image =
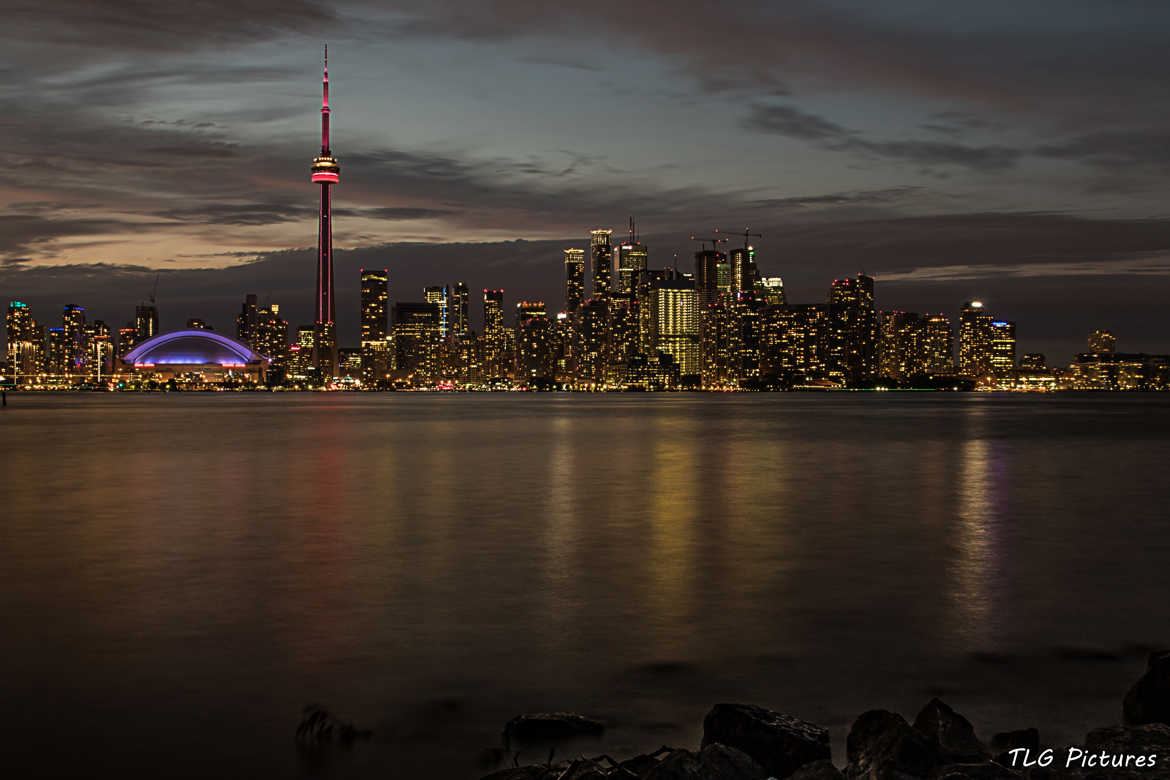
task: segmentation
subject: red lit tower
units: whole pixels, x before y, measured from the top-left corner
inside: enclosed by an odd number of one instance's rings
[[[313,363],[317,368],[322,379],[328,379],[338,376],[338,354],[335,329],[335,313],[331,210],[331,186],[339,181],[340,165],[331,153],[329,131],[329,87],[326,45],[324,58],[323,81],[321,153],[313,159],[311,181],[320,184],[319,236],[317,258],[317,281]]]

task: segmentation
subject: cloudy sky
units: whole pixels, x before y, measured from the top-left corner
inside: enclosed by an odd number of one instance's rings
[[[791,301],[821,301],[832,278],[863,270],[877,277],[879,307],[954,312],[969,297],[983,297],[995,314],[1018,322],[1022,351],[1044,350],[1065,361],[1092,327],[1112,327],[1127,350],[1170,351],[1170,208],[1170,54],[1170,4],[1156,0],[985,0],[981,2],[818,0],[547,3],[528,0],[332,2],[309,0],[168,3],[8,0],[0,33],[0,148],[6,175],[0,187],[0,296],[30,301],[41,321],[55,324],[62,303],[86,304],[93,316],[121,325],[158,276],[164,328],[201,315],[223,330],[245,291],[282,303],[294,325],[311,317],[316,198],[307,170],[318,140],[321,46],[329,42],[334,149],[344,166],[334,203],[342,339],[356,336],[356,268],[389,265],[393,299],[418,300],[422,285],[457,281],[560,304],[561,247],[582,244],[590,226],[623,227],[636,214],[654,265],[689,264],[690,233],[754,227],[764,274],[784,276]]]

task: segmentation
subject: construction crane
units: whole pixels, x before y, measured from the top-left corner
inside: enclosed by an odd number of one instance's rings
[[[745,250],[750,248],[750,237],[762,237],[761,233],[752,233],[750,227],[746,227],[742,234],[744,237],[744,246]],[[715,233],[720,233],[719,229],[715,229]]]
[[[714,236],[716,237],[699,237],[693,234],[692,233],[690,240],[700,242],[704,251],[706,251],[705,243],[711,243],[711,251],[716,251],[719,243],[725,243],[730,240],[726,237]],[[714,232],[719,233],[718,228]]]

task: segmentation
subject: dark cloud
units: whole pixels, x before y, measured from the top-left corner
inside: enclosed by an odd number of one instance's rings
[[[1013,167],[1021,156],[1020,150],[999,146],[971,146],[958,143],[921,140],[878,141],[864,138],[859,134],[825,118],[799,110],[791,106],[756,103],[750,107],[749,113],[741,122],[746,129],[814,142],[830,150],[854,152],[923,165],[953,165],[981,171],[998,171]]]

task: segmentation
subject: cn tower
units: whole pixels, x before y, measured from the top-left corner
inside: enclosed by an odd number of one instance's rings
[[[334,278],[333,267],[331,206],[331,186],[339,181],[340,165],[331,153],[329,131],[330,112],[327,46],[324,57],[323,80],[323,94],[321,110],[321,153],[312,160],[311,181],[320,184],[319,233],[317,257],[317,280],[313,362],[321,379],[326,380],[336,377],[338,373],[338,355],[335,326]]]

